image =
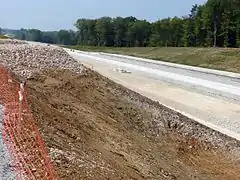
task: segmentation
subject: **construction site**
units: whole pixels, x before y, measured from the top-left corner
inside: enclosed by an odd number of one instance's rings
[[[11,40],[1,40],[0,45],[0,135],[0,179],[52,179],[77,180],[81,179],[96,180],[103,180],[107,179],[116,180],[136,180],[147,179],[151,180],[172,179],[181,179],[185,180],[196,179],[206,180],[211,179],[224,179],[229,180],[240,179],[240,141],[214,130],[164,106],[158,102],[146,97],[115,82],[95,71],[93,67],[87,67],[69,55],[63,48],[55,46],[45,46],[37,44],[30,44],[23,41]]]

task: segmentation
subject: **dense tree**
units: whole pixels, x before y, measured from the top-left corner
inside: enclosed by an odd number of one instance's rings
[[[169,31],[170,29],[170,18],[166,18],[168,19],[163,19],[156,22],[152,24],[152,34],[150,38],[150,44],[153,46],[167,46],[169,45],[170,37],[171,32]]]
[[[230,21],[234,23],[235,29],[235,36],[234,38],[236,42],[236,47],[240,47],[240,0],[234,0],[232,6],[233,12],[232,10],[233,16],[233,21]],[[230,10],[231,12],[231,9]]]
[[[130,47],[135,45],[135,37],[134,39],[135,34],[134,34],[135,32],[133,31],[133,27],[137,20],[136,18],[131,16],[132,17],[126,17],[125,20],[126,31],[125,36],[125,46]]]
[[[75,32],[71,30],[67,31],[68,30],[52,31],[42,31],[35,29],[28,29],[30,30],[24,29],[19,29],[21,30],[14,31],[14,34],[17,39],[32,41],[42,42],[46,43],[57,44],[72,45],[76,45],[77,43],[76,33]]]
[[[95,28],[97,36],[98,41],[98,45],[103,46],[113,46],[114,44],[114,30],[112,18],[108,17],[103,17],[99,19],[96,22]]]
[[[192,8],[190,13],[188,17],[184,17],[183,20],[183,28],[184,30],[183,37],[182,39],[185,47],[190,46],[195,46],[196,44],[196,38],[195,27],[196,23],[195,20],[197,19],[196,17],[198,9],[198,6],[196,5],[195,4]]]
[[[82,45],[97,45],[98,43],[98,41],[96,29],[96,24],[97,20],[83,19],[78,19],[75,25],[78,30],[76,34],[76,38],[77,44]]]
[[[116,17],[118,18],[113,19],[114,34],[115,36],[114,41],[114,45],[119,47],[126,46],[126,36],[128,28],[126,25],[126,21],[127,21],[126,19],[121,17]]]
[[[75,45],[76,43],[76,39],[75,34],[74,32],[70,30],[71,31],[63,30],[59,30],[61,31],[57,32],[57,40],[58,38],[57,42],[60,44],[69,45]]]
[[[170,45],[176,47],[183,46],[183,44],[182,37],[184,32],[183,29],[183,20],[181,18],[175,17],[173,18],[172,18],[170,22],[171,34],[170,33],[171,37],[171,40]]]
[[[204,5],[193,5],[189,15],[181,17],[165,18],[152,23],[132,17],[118,17],[114,18],[108,17],[104,17],[97,19],[78,19],[75,24],[77,31],[73,31],[61,30],[57,32],[44,32],[34,29],[27,30],[23,28],[15,33],[17,38],[35,41],[39,41],[49,43],[56,43],[68,45],[73,45],[108,46],[128,47],[137,46],[172,46],[174,47],[187,46],[230,47],[240,47],[240,0],[208,0]]]
[[[206,35],[206,31],[204,29],[204,21],[202,17],[203,17],[203,11],[205,7],[204,5],[199,5],[201,6],[198,6],[195,18],[194,19],[194,29],[195,41],[195,45],[198,46],[204,46],[205,41],[204,38]]]
[[[42,32],[42,42],[47,43],[54,44],[58,43],[58,36],[56,35],[58,35],[56,31],[50,31],[46,32]]]
[[[41,42],[42,40],[42,32],[40,30],[34,29],[30,29],[28,32],[28,36],[30,41],[34,41]]]

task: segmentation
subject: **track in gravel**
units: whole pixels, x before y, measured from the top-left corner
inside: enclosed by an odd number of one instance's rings
[[[157,63],[147,62],[132,58],[112,56],[108,54],[94,53],[89,53],[78,51],[73,52],[66,49],[69,54],[82,63],[88,66],[90,65],[95,70],[118,83],[119,83],[154,100],[158,101],[164,105],[173,109],[195,120],[200,123],[220,132],[236,139],[240,140],[240,104],[240,80],[236,77],[226,77],[226,73],[216,74],[188,69],[163,65]],[[114,71],[119,68],[123,68],[132,73],[121,73]]]
[[[3,141],[2,134],[2,124],[3,112],[3,108],[0,104],[0,179],[3,180],[8,180],[15,179],[16,175],[14,171],[12,166],[11,165],[11,161],[10,156],[8,152],[7,148]]]

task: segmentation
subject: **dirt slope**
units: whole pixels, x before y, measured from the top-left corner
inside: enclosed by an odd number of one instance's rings
[[[116,84],[94,72],[88,71],[84,74],[78,75],[66,70],[56,71],[49,71],[41,74],[37,74],[32,78],[27,81],[28,87],[28,96],[31,107],[40,131],[53,159],[60,178],[63,179],[76,180],[81,179],[102,180],[109,179],[113,180],[124,179],[200,179],[240,179],[240,166],[239,159],[231,159],[233,152],[240,147],[238,143],[206,128],[193,123],[185,117],[175,113],[157,103],[128,90],[121,86]],[[228,150],[232,150],[231,154]]]

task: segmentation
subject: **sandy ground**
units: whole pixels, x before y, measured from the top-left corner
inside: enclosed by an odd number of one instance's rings
[[[34,116],[36,117],[38,127],[49,150],[57,171],[61,179],[71,179],[75,180],[84,179],[100,180],[111,179],[115,180],[120,179],[149,179],[153,180],[158,179],[231,179],[239,179],[240,175],[239,150],[239,143],[190,120],[182,115],[172,111],[155,102],[114,83],[106,78],[90,70],[81,75],[75,74],[69,71],[49,71],[41,74],[37,74],[27,81],[28,87],[28,96]],[[208,143],[206,139],[210,136],[215,137],[215,144]]]
[[[11,166],[11,162],[10,155],[7,149],[6,144],[4,144],[2,136],[2,118],[3,108],[0,104],[0,179],[3,180],[8,180],[15,179],[16,173],[14,171],[13,167]]]

